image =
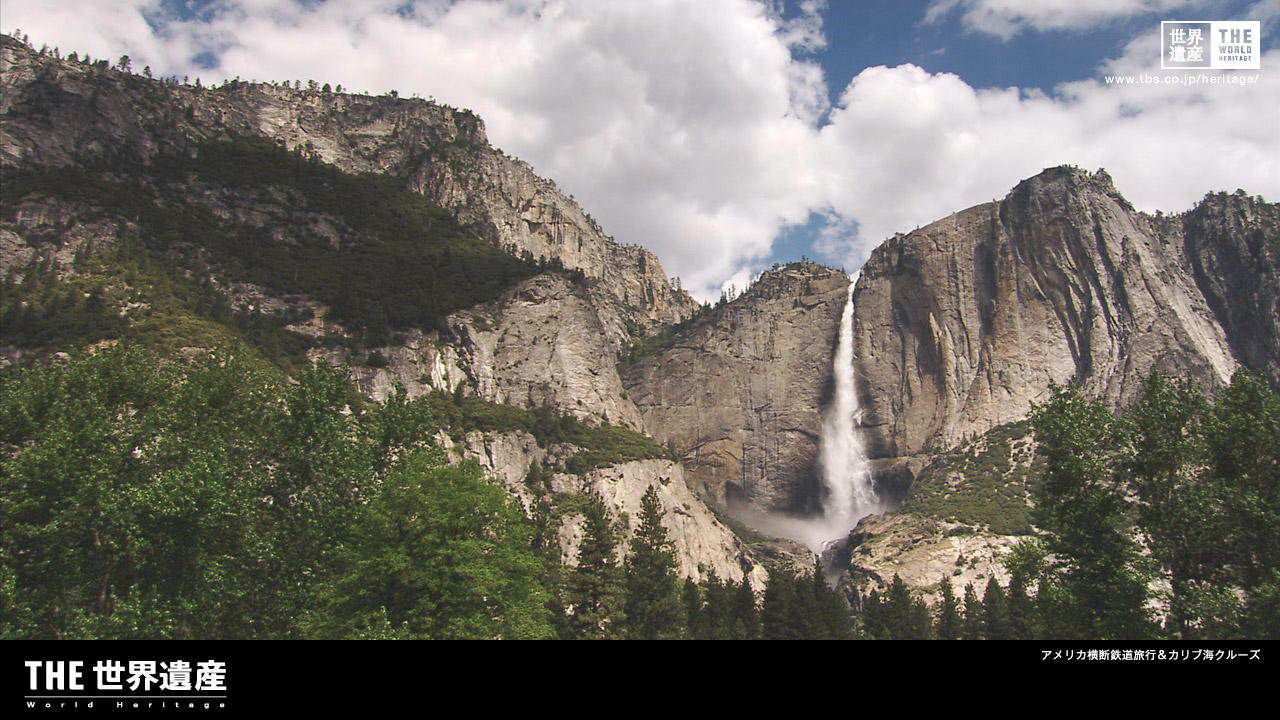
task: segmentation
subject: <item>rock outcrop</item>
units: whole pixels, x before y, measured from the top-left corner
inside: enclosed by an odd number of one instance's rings
[[[676,556],[679,576],[701,582],[713,576],[738,582],[748,579],[756,589],[763,588],[768,574],[749,548],[706,507],[705,503],[688,488],[681,465],[667,460],[643,460],[592,470],[580,475],[557,473],[548,481],[552,497],[593,493],[599,497],[622,532],[618,544],[619,554],[624,553],[638,525],[642,498],[650,487],[655,488],[663,510],[663,521]],[[570,446],[540,447],[529,433],[517,432],[468,433],[462,443],[454,443],[444,435],[439,440],[456,457],[476,460],[490,475],[503,481],[528,509],[537,501],[537,496],[524,482],[531,466],[561,462],[575,452]],[[582,515],[570,513],[561,518],[560,536],[562,556],[572,565],[581,537]]]
[[[950,582],[955,596],[962,596],[966,585],[973,585],[980,597],[989,578],[993,577],[1002,585],[1008,585],[1009,573],[1002,561],[1024,537],[978,532],[959,524],[940,521],[911,513],[896,513],[867,517],[842,545],[827,557],[829,564],[842,570],[840,589],[853,607],[858,608],[873,590],[883,594],[896,575],[911,587],[920,589],[924,598],[931,604],[941,598],[941,582]]]
[[[926,448],[947,448],[996,426],[1026,417],[1034,402],[1046,399],[1049,385],[1079,378],[1086,392],[1122,403],[1135,398],[1144,376],[1154,369],[1191,378],[1210,389],[1226,381],[1238,365],[1226,333],[1199,288],[1179,237],[1170,237],[1170,225],[1138,213],[1113,188],[1109,176],[1061,166],[1019,184],[1005,200],[964,210],[909,234],[888,240],[874,252],[861,273],[856,292],[856,359],[873,457],[911,456]]]
[[[490,147],[482,120],[473,113],[417,99],[365,96],[235,80],[214,88],[168,84],[95,65],[60,60],[39,54],[6,36],[0,43],[0,113],[6,117],[0,132],[0,165],[62,166],[116,157],[150,158],[159,153],[190,153],[196,143],[236,136],[265,136],[352,173],[372,172],[402,178],[413,189],[451,211],[491,241],[518,256],[555,263],[596,280],[591,289],[610,341],[620,349],[631,333],[681,321],[698,308],[688,293],[673,289],[656,256],[640,247],[616,244],[573,200],[562,195],[552,182],[538,177],[527,164]]]
[[[448,211],[472,234],[547,270],[509,288],[496,299],[449,315],[442,328],[397,328],[391,344],[373,348],[352,340],[356,333],[328,317],[332,308],[307,296],[284,297],[238,279],[208,276],[235,311],[302,318],[287,328],[314,341],[309,358],[347,366],[362,391],[381,400],[400,384],[414,397],[432,389],[475,394],[491,402],[530,408],[547,404],[581,420],[641,429],[641,417],[619,379],[616,361],[631,339],[688,318],[699,307],[688,294],[673,288],[656,257],[642,248],[617,244],[575,203],[523,163],[489,146],[482,121],[472,113],[419,100],[366,96],[235,81],[211,88],[160,82],[112,69],[105,63],[64,62],[0,35],[0,169],[13,173],[68,167],[90,174],[132,172],[127,181],[147,190],[156,182],[146,171],[160,156],[193,157],[205,143],[241,137],[262,137],[348,172],[393,176]],[[741,543],[686,486],[682,466],[666,461],[640,461],[553,478],[552,493],[598,492],[611,514],[632,529],[646,488],[657,487],[683,576],[699,580],[708,575],[763,585],[764,571]],[[270,240],[288,248],[318,239],[335,247],[359,247],[370,238],[308,203],[288,182],[243,189],[195,177],[166,181],[167,201],[179,211],[197,213],[219,228],[272,228]],[[34,193],[0,229],[3,271],[12,277],[39,259],[70,268],[75,252],[87,242],[102,250],[137,229],[111,207]],[[470,433],[461,444],[442,434],[439,440],[457,456],[474,458],[531,508],[525,476],[534,463],[545,469],[561,466],[574,449],[540,447],[527,433]],[[175,250],[199,257],[202,249],[194,243]]]
[[[617,349],[609,342],[603,322],[584,291],[559,274],[542,274],[519,284],[496,302],[456,314],[449,319],[460,351],[460,361],[478,395],[491,402],[530,408],[548,404],[580,419],[602,421],[639,430],[640,416],[623,387],[616,369]]]
[[[617,519],[632,523],[645,488],[658,488],[685,577],[760,578],[760,567],[695,495],[764,512],[813,513],[820,500],[817,460],[822,413],[831,398],[833,350],[850,280],[841,271],[801,262],[767,272],[742,296],[696,317],[697,303],[672,285],[651,252],[613,242],[586,212],[524,163],[490,146],[481,120],[470,112],[425,101],[234,81],[210,88],[162,82],[83,62],[62,61],[0,35],[0,166],[7,174],[67,166],[110,177],[129,159],[131,189],[156,189],[143,168],[163,157],[192,157],[209,142],[259,136],[345,171],[392,176],[452,214],[470,233],[542,268],[520,275],[429,327],[404,328],[366,344],[334,321],[316,297],[277,297],[242,278],[207,276],[236,311],[292,318],[288,329],[312,339],[311,358],[350,365],[361,390],[380,398],[402,384],[415,396],[434,388],[527,408],[549,404],[579,419],[640,429],[677,452],[682,462],[642,461],[553,478],[553,493],[597,492]],[[1021,183],[1003,200],[970,208],[880,245],[862,269],[856,289],[855,358],[865,437],[886,497],[901,498],[933,451],[949,450],[1000,425],[1023,419],[1053,384],[1078,378],[1087,393],[1122,405],[1135,396],[1153,368],[1215,388],[1242,365],[1280,381],[1280,208],[1240,193],[1212,195],[1184,216],[1147,216],[1132,209],[1105,175],[1060,166]],[[1007,537],[949,526],[935,516],[871,519],[855,533],[850,565],[877,584],[896,571],[917,585],[964,577],[977,561],[990,576]],[[95,208],[93,197],[20,196],[12,215],[0,219],[0,271],[13,278],[45,261],[64,273],[82,247],[106,248],[139,230],[139,215]],[[214,229],[251,227],[282,247],[313,240],[354,248],[366,239],[338,218],[291,195],[286,182],[245,190],[186,176],[164,180],[167,203],[199,209]],[[529,504],[524,476],[535,463],[552,468],[564,459],[519,433],[468,436],[454,454],[475,458]],[[618,371],[616,363],[633,341],[664,332],[673,335],[661,348]],[[572,555],[572,519],[562,534]]]
[[[830,395],[832,356],[850,279],[840,271],[810,263],[797,263],[766,273],[740,297],[716,309],[677,336],[666,348],[624,369],[624,383],[642,417],[645,430],[659,442],[672,445],[679,454],[696,489],[720,503],[743,501],[760,510],[798,512],[815,509],[818,501],[817,448],[821,424],[821,410]]]
[[[1184,250],[1199,286],[1241,364],[1268,376],[1280,385],[1280,207],[1238,191],[1232,194],[1216,193],[1208,196],[1182,219]]]

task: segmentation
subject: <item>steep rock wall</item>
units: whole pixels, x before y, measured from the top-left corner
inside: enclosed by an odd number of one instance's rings
[[[817,504],[817,445],[821,424],[821,410],[831,391],[831,362],[849,281],[841,271],[810,263],[799,263],[766,273],[742,296],[719,308],[675,338],[667,348],[624,369],[624,382],[642,417],[645,430],[659,442],[673,445],[682,458],[690,479],[699,491],[721,503],[746,502],[756,509],[797,512],[811,509]]]
[[[479,395],[488,401],[528,408],[549,404],[580,419],[600,420],[639,430],[641,417],[623,387],[616,369],[616,349],[609,343],[596,307],[589,301],[584,292],[561,274],[542,274],[517,285],[498,301],[450,317],[451,328],[458,339],[459,361]]]
[[[956,213],[909,234],[890,239],[874,251],[861,274],[856,293],[857,364],[873,457],[913,455],[928,447],[951,447],[964,438],[1026,416],[1034,403],[1046,399],[1050,382],[1064,383],[1079,375],[1087,392],[1123,403],[1137,396],[1142,378],[1153,369],[1191,378],[1210,389],[1227,380],[1237,365],[1226,335],[1197,286],[1179,241],[1161,231],[1166,226],[1138,213],[1115,191],[1106,173],[1091,174],[1072,168],[1054,168],[1019,184],[1005,200]]]
[[[687,293],[673,289],[655,255],[640,247],[616,244],[576,203],[559,192],[554,183],[537,176],[527,164],[490,146],[482,120],[471,112],[414,99],[365,96],[236,81],[214,88],[167,84],[109,69],[41,56],[6,36],[0,46],[0,112],[6,119],[0,130],[0,165],[58,166],[124,156],[145,159],[161,152],[191,153],[196,143],[239,135],[263,136],[311,154],[346,171],[382,173],[402,178],[414,189],[456,214],[488,239],[516,255],[558,263],[597,281],[591,289],[610,341],[619,349],[633,331],[678,322],[692,314],[697,305]]]
[[[620,527],[619,551],[621,559],[638,525],[643,495],[651,487],[655,488],[662,507],[663,521],[676,556],[679,576],[700,582],[711,576],[741,582],[746,578],[757,588],[763,588],[767,575],[764,567],[741,541],[711,513],[703,501],[690,491],[679,464],[664,460],[644,460],[589,471],[582,476],[562,473],[552,476],[549,489],[554,494],[574,495],[590,491],[601,498],[607,511]],[[489,433],[471,432],[459,445],[442,436],[441,441],[457,457],[475,459],[490,475],[499,479],[530,509],[537,498],[523,482],[532,464],[561,461],[573,451],[563,446],[540,447],[531,435],[521,432]],[[560,534],[562,555],[572,565],[581,537],[581,514],[563,517]]]

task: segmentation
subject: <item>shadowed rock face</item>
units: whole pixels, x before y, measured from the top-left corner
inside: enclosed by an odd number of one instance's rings
[[[1026,416],[1034,403],[1046,399],[1050,382],[1064,383],[1078,376],[1087,392],[1124,404],[1139,393],[1142,378],[1153,369],[1191,378],[1210,389],[1227,380],[1238,365],[1226,332],[1199,288],[1176,221],[1138,214],[1115,190],[1108,175],[1056,167],[1018,185],[1004,201],[972,207],[909,234],[890,239],[874,252],[863,270],[856,292],[857,363],[873,457],[909,456],[929,447],[952,447],[962,439]]]
[[[660,442],[675,446],[696,489],[724,504],[745,500],[757,509],[792,512],[815,508],[818,501],[817,452],[822,407],[830,395],[832,358],[849,280],[841,271],[810,263],[798,263],[764,274],[743,296],[719,308],[677,337],[668,348],[623,370],[624,384],[641,415],[646,431]]]
[[[1198,285],[1223,329],[1236,356],[1244,366],[1268,375],[1275,383],[1280,383],[1280,207],[1239,191],[1233,194],[1213,193],[1183,218],[1184,249]]]

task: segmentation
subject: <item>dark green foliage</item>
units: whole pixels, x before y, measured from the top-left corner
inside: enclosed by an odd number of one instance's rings
[[[620,639],[624,637],[625,601],[621,571],[616,556],[616,534],[609,520],[602,499],[590,495],[583,507],[584,520],[583,536],[578,549],[577,565],[567,572],[561,602],[569,613],[564,622],[565,633],[562,637],[574,639]]]
[[[1266,592],[1274,599],[1276,574],[1280,571],[1280,465],[1280,395],[1259,378],[1244,372],[1237,372],[1230,385],[1216,397],[1213,411],[1207,423],[1206,434],[1210,479],[1214,485],[1222,488],[1222,502],[1231,532],[1225,536],[1225,549],[1241,584],[1248,593],[1271,586]],[[1274,629],[1279,618],[1272,613],[1264,623]]]
[[[1148,637],[1153,631],[1145,606],[1147,584],[1151,578],[1132,533],[1133,523],[1122,480],[1115,472],[1124,444],[1123,429],[1104,404],[1084,398],[1075,384],[1063,388],[1054,385],[1052,398],[1033,415],[1037,440],[1047,463],[1041,489],[1036,498],[1036,523],[1049,533],[1046,546],[1051,555],[1052,573],[1040,585],[1055,601],[1059,627],[1078,639],[1136,639]]]
[[[645,335],[642,331],[630,326],[628,329],[634,338],[622,358],[625,363],[635,363],[644,358],[654,354],[673,345],[678,338],[691,328],[697,325],[707,313],[709,306],[699,306],[694,314],[678,323],[665,326],[652,335]]]
[[[650,485],[642,499],[642,508],[625,566],[626,630],[627,637],[633,639],[673,639],[681,636],[683,629],[680,586],[676,574],[676,559],[667,537],[666,529],[662,525],[662,506],[654,487]]]
[[[713,573],[700,585],[686,579],[682,599],[684,607],[685,627],[684,637],[691,640],[760,640],[760,611],[756,606],[756,594],[751,588],[751,583],[744,578],[742,583],[721,580]]]
[[[757,596],[748,580],[745,577],[741,584],[733,588],[733,601],[732,612],[734,637],[744,639],[760,639],[762,632],[762,628]]]
[[[966,585],[963,601],[963,615],[961,629],[961,637],[965,640],[981,640],[984,636],[982,605],[971,583]]]
[[[319,635],[543,636],[549,631],[527,524],[502,490],[479,480],[477,470],[437,469],[441,455],[424,441],[436,429],[426,404],[394,395],[388,403],[349,410],[356,396],[343,370],[321,367],[303,370],[290,386],[257,365],[226,353],[187,363],[161,363],[143,352],[117,347],[61,364],[6,369],[0,384],[0,618],[0,636],[12,638],[280,638]],[[412,598],[378,590],[370,576],[397,563],[406,572],[396,580],[414,589]],[[387,527],[403,528],[411,537],[389,538]]]
[[[644,459],[672,459],[669,452],[646,435],[632,430],[603,423],[596,425],[587,424],[546,405],[531,411],[487,402],[475,396],[460,397],[436,391],[430,397],[433,409],[459,441],[467,431],[501,431],[522,430],[533,435],[542,447],[560,443],[574,445],[583,449],[564,463],[566,472],[581,474],[593,469]]]
[[[795,578],[791,574],[770,568],[768,582],[764,595],[761,612],[762,638],[772,640],[795,640],[806,639],[808,635],[808,622],[804,615],[801,598],[797,597]]]
[[[850,615],[845,604],[826,582],[825,573],[820,561],[815,561],[813,572],[808,581],[807,593],[812,597],[812,608],[810,624],[810,639],[818,639],[843,640],[852,638],[852,629]]]
[[[1280,565],[1280,545],[1275,528],[1280,527],[1280,398],[1262,380],[1242,372],[1218,395],[1212,408],[1192,384],[1172,382],[1155,373],[1146,381],[1142,398],[1125,412],[1133,450],[1124,467],[1140,500],[1140,521],[1153,552],[1169,573],[1170,586],[1168,629],[1176,638],[1198,638],[1275,636],[1277,618],[1266,600],[1274,591],[1274,574]]]
[[[188,346],[209,349],[221,346],[252,347],[273,364],[288,371],[306,366],[306,350],[314,346],[311,339],[285,329],[286,319],[253,312],[233,311],[223,293],[206,279],[160,260],[131,236],[125,236],[110,250],[95,251],[88,242],[77,251],[71,275],[52,258],[32,263],[22,270],[19,283],[12,272],[0,287],[0,344],[41,351],[70,350],[103,340],[124,339],[139,346],[169,356]]]
[[[948,578],[940,583],[941,598],[934,633],[936,638],[942,640],[956,640],[960,638],[961,620],[955,596],[951,583]]]
[[[685,615],[686,639],[710,639],[710,630],[707,615],[704,611],[704,606],[701,587],[691,579],[686,579],[683,586],[681,600]]]
[[[850,618],[844,604],[826,583],[821,564],[816,564],[812,576],[794,576],[778,570],[771,570],[761,612],[762,633],[765,639],[790,639],[819,640],[848,639],[852,637]]]
[[[3,503],[8,519],[2,541],[22,595],[37,614],[27,632],[34,637],[259,637],[291,634],[292,617],[306,600],[296,590],[301,578],[323,566],[327,554],[341,538],[342,519],[356,509],[355,469],[367,457],[347,427],[301,423],[294,410],[320,400],[334,381],[347,388],[346,379],[322,374],[303,377],[298,387],[287,389],[235,358],[222,356],[192,367],[162,366],[142,352],[112,350],[57,366],[8,373],[0,406],[5,452]],[[304,455],[309,465],[327,467],[325,476],[300,477],[294,458]],[[292,445],[280,443],[286,432]]]
[[[430,454],[414,453],[387,477],[380,492],[359,515],[350,548],[343,553],[334,582],[325,590],[328,602],[316,627],[317,634],[329,637],[363,637],[389,627],[397,637],[435,639],[545,638],[553,635],[547,605],[548,597],[538,580],[543,566],[530,549],[533,529],[507,491],[485,480],[474,463],[457,467],[441,466]]]
[[[1028,594],[1029,577],[1028,572],[1015,565],[1011,565],[1011,578],[1008,591],[1009,638],[1017,640],[1026,640],[1040,637],[1035,602]]]
[[[982,621],[984,638],[990,640],[1006,640],[1013,638],[1012,624],[1008,604],[1008,599],[1003,588],[999,585],[994,577],[990,577],[986,586],[982,603],[983,616]]]
[[[9,218],[21,202],[34,196],[60,198],[97,208],[105,217],[135,220],[143,246],[176,262],[180,255],[199,257],[225,277],[258,284],[278,295],[303,294],[332,307],[332,317],[355,331],[365,348],[385,344],[395,330],[411,328],[446,330],[444,319],[450,313],[496,298],[506,288],[537,273],[539,269],[471,236],[449,213],[407,189],[400,180],[372,174],[353,175],[287,150],[266,138],[241,138],[200,145],[194,154],[159,155],[148,166],[134,165],[125,157],[109,163],[7,174],[0,214]],[[244,202],[271,208],[266,223],[236,222],[192,200],[192,196],[238,193]],[[277,240],[275,231],[287,232],[295,242]],[[190,268],[203,276],[209,268],[194,265]]]
[[[128,321],[107,301],[102,277],[85,278],[72,282],[60,282],[56,267],[51,263],[35,263],[24,271],[21,282],[14,282],[12,275],[6,277],[0,289],[0,344],[23,348],[55,347],[61,349],[86,346],[99,340],[119,338],[128,326]]]
[[[913,596],[905,582],[896,574],[883,594],[873,592],[864,610],[864,633],[872,639],[891,640],[918,640],[933,639],[932,619],[928,608],[923,601]]]
[[[1053,637],[1144,637],[1159,631],[1147,620],[1145,607],[1151,599],[1147,581],[1155,571],[1168,578],[1167,610],[1163,630],[1174,638],[1193,639],[1275,636],[1278,627],[1274,604],[1276,569],[1280,564],[1276,527],[1280,525],[1280,399],[1264,381],[1242,372],[1209,404],[1192,384],[1172,382],[1156,373],[1146,380],[1141,398],[1117,417],[1101,404],[1084,399],[1074,387],[1055,389],[1054,397],[1036,412],[1037,439],[1047,459],[1047,473],[1037,512],[1048,534],[1043,543],[1025,544],[1010,562],[1020,588],[1010,598],[1011,607],[1032,605],[1018,596],[1032,587],[1037,589],[1032,631]],[[1134,538],[1141,534],[1157,567],[1147,569]]]
[[[1134,454],[1123,464],[1140,499],[1139,518],[1153,552],[1168,568],[1172,588],[1167,626],[1176,637],[1192,638],[1189,625],[1203,612],[1194,607],[1200,590],[1223,585],[1226,560],[1219,539],[1230,534],[1225,511],[1211,485],[1198,476],[1205,450],[1199,425],[1204,419],[1209,405],[1191,383],[1170,383],[1157,373],[1145,381],[1143,397],[1126,411]],[[1200,570],[1209,570],[1211,574],[1200,576]]]
[[[902,510],[948,521],[986,528],[997,534],[1027,534],[1031,532],[1031,513],[1028,500],[1034,488],[1037,473],[1033,471],[1034,445],[1029,438],[1031,427],[1026,421],[995,428],[977,440],[933,460],[913,483],[904,500]]]

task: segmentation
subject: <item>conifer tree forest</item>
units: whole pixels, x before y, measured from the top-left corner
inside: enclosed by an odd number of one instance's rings
[[[966,585],[960,602],[949,581],[938,588],[942,600],[931,610],[896,577],[883,593],[872,592],[861,618],[864,635],[884,639],[1063,639],[1184,640],[1280,638],[1280,471],[1280,396],[1261,378],[1241,371],[1211,399],[1192,384],[1152,373],[1136,403],[1116,412],[1104,401],[1085,397],[1074,384],[1054,387],[1052,398],[1035,410],[1033,421],[1038,449],[1048,459],[1035,500],[1034,520],[1042,532],[1020,543],[1005,562],[1011,578],[1006,587],[990,580],[982,590]]]
[[[656,494],[650,489],[624,563],[617,560],[618,532],[598,498],[584,498],[585,532],[574,567],[565,567],[514,498],[472,464],[450,465],[434,443],[436,397],[410,401],[400,392],[377,404],[360,398],[343,369],[319,365],[301,371],[292,385],[262,363],[229,351],[184,361],[161,361],[149,353],[121,345],[59,363],[5,370],[0,392],[0,442],[5,450],[0,501],[0,636],[7,639],[146,638],[544,638],[723,639],[848,637],[849,618],[816,567],[812,577],[774,576],[762,605],[749,585],[718,581],[681,585]]]

